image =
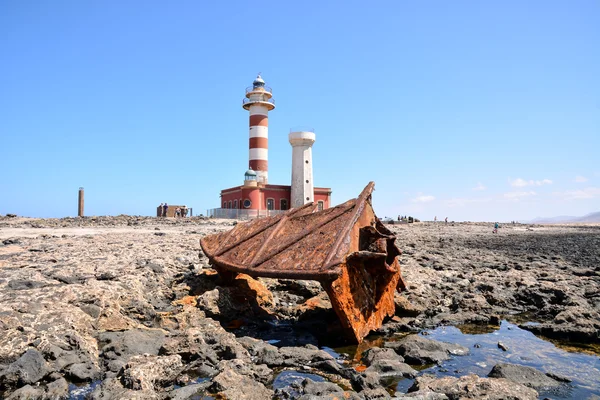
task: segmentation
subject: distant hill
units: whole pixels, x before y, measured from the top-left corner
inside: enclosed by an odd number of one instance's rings
[[[549,224],[572,223],[600,223],[600,212],[594,212],[581,217],[569,216],[561,216],[546,218],[538,217],[528,222],[530,223],[543,224]]]

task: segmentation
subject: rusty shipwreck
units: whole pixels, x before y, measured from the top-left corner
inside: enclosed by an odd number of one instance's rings
[[[372,330],[379,328],[386,316],[393,316],[395,311],[394,292],[406,289],[397,257],[400,253],[395,244],[395,237],[375,215],[371,202],[374,183],[370,182],[358,197],[334,207],[320,211],[313,202],[290,210],[284,214],[238,224],[230,231],[203,237],[200,242],[202,249],[214,267],[225,280],[233,279],[238,273],[261,277],[314,280],[319,281],[327,293],[342,326],[350,339],[359,343]]]

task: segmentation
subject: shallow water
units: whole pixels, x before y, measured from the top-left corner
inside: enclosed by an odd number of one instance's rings
[[[293,397],[297,397],[301,394],[295,389],[300,386],[301,382],[308,378],[316,382],[322,382],[326,381],[326,379],[318,375],[307,373],[303,373],[298,371],[292,370],[285,370],[278,374],[275,378],[272,384],[272,388],[275,390],[280,389],[285,389],[286,392]]]
[[[533,367],[545,373],[552,373],[569,378],[573,382],[563,385],[560,391],[545,392],[539,394],[562,399],[584,399],[589,397],[593,394],[600,396],[600,357],[597,355],[568,351],[556,346],[550,342],[537,337],[530,332],[506,321],[502,321],[501,326],[495,330],[485,333],[478,333],[466,327],[440,327],[434,330],[428,331],[428,338],[446,342],[460,344],[470,349],[470,354],[462,357],[455,357],[439,366],[435,366],[422,371],[440,376],[460,376],[471,373],[486,377],[496,363],[503,362]],[[506,352],[497,347],[500,341],[509,348]],[[477,343],[480,347],[474,347]]]
[[[77,384],[69,383],[69,400],[86,400],[87,396],[102,382],[99,380],[84,384]]]
[[[569,343],[543,340],[530,332],[506,321],[502,321],[501,326],[490,326],[468,325],[456,327],[446,326],[423,332],[428,339],[458,344],[469,348],[471,354],[464,356],[455,356],[440,365],[412,366],[422,374],[427,373],[441,377],[446,376],[458,377],[472,373],[485,378],[496,363],[503,362],[533,367],[545,373],[551,373],[569,378],[573,382],[562,385],[559,389],[551,391],[539,391],[541,398],[549,397],[553,399],[586,399],[594,395],[600,396],[600,356],[596,354],[588,354],[590,347],[586,349],[587,353],[572,350],[581,350],[580,346]],[[371,337],[358,346],[350,346],[326,350],[340,358],[347,358],[353,366],[360,365],[360,358],[363,351],[370,347],[382,347],[384,341],[398,340],[402,336],[389,337]],[[413,383],[413,379],[402,379],[390,383],[390,392],[396,391],[406,393]],[[499,341],[508,347],[507,351],[501,350],[498,346]]]
[[[458,327],[446,326],[423,332],[427,338],[445,342],[459,344],[470,349],[470,354],[465,356],[455,356],[440,365],[412,366],[422,374],[426,373],[438,376],[461,376],[471,373],[485,377],[496,363],[505,362],[533,367],[543,372],[552,373],[569,378],[572,382],[561,386],[557,391],[540,391],[540,399],[548,397],[554,399],[587,399],[595,395],[600,397],[600,354],[589,353],[595,350],[596,346],[583,346],[561,341],[548,341],[538,337],[512,323],[503,320],[500,326],[463,325]],[[323,350],[334,356],[337,360],[354,366],[360,365],[361,354],[370,347],[383,347],[385,342],[397,340],[407,334],[402,334],[389,337],[375,336],[368,337],[359,345],[332,348],[321,346]],[[321,376],[292,370],[286,370],[276,375],[272,385],[272,389],[286,389],[291,395],[294,391],[293,385],[298,385],[306,378],[319,382],[327,380]],[[282,323],[264,335],[268,341],[276,346],[299,345],[309,339]],[[84,399],[101,382],[97,381],[90,384],[80,386],[70,385],[70,398],[75,400]],[[396,391],[406,393],[413,383],[413,379],[402,379],[389,382],[388,387],[391,393]],[[497,347],[500,341],[509,348],[506,352]]]

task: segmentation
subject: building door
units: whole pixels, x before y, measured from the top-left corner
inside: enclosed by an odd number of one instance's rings
[[[274,199],[269,198],[268,200],[267,198],[267,210],[274,210]]]
[[[288,209],[287,200],[288,199],[281,199],[280,202],[280,209],[282,210],[286,210]]]

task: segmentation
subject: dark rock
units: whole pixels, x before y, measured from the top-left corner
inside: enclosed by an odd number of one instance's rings
[[[284,357],[283,364],[285,366],[304,366],[323,361],[335,361],[335,359],[328,353],[322,350],[303,347],[283,347],[279,349],[279,354]]]
[[[165,356],[142,355],[131,357],[120,372],[121,381],[124,387],[135,390],[147,390],[151,391],[174,382],[182,367],[181,357],[178,355]]]
[[[26,290],[40,288],[47,286],[48,286],[48,284],[44,282],[30,280],[26,280],[16,279],[17,280],[12,280],[8,282],[8,287],[13,290]]]
[[[451,377],[437,378],[431,375],[424,375],[415,379],[415,382],[409,390],[411,396],[416,395],[426,395],[431,392],[433,392],[446,395],[449,399],[473,399],[504,400],[508,399],[517,400],[538,400],[538,393],[534,390],[523,385],[501,378],[481,378],[475,375],[467,375],[459,378]]]
[[[509,349],[504,343],[500,342],[498,342],[497,347],[504,351],[508,351]]]
[[[165,342],[160,351],[160,354],[179,354],[188,361],[200,360],[200,362],[207,362],[215,366],[221,360],[239,359],[246,361],[250,361],[250,355],[246,349],[236,340],[234,335],[225,331],[217,322],[209,318],[201,318],[194,322],[197,326],[185,330],[182,334],[170,337]]]
[[[439,363],[450,358],[450,354],[455,355],[465,355],[469,353],[469,350],[463,346],[431,340],[418,335],[410,335],[396,342],[385,342],[385,348],[392,348],[398,353],[403,356],[406,362],[413,364],[420,364]]]
[[[204,378],[211,378],[219,372],[212,364],[208,364],[205,360],[198,359],[188,364],[185,364],[185,368],[184,373],[190,375],[197,377]]]
[[[155,390],[134,390],[123,387],[120,380],[116,378],[107,378],[90,393],[86,398],[88,400],[112,400],[131,399],[158,400],[162,398]]]
[[[415,317],[421,314],[424,310],[419,306],[411,303],[403,296],[395,292],[394,298],[395,304],[395,315],[402,317]]]
[[[373,371],[365,371],[361,373],[353,372],[354,370],[351,371],[352,374],[350,378],[351,384],[354,390],[358,391],[362,391],[368,389],[376,389],[382,387],[380,383],[381,379],[378,373]]]
[[[547,375],[546,376],[550,377],[550,378],[560,382],[569,383],[573,381],[570,378],[560,375],[550,372],[549,372],[545,374]]]
[[[400,393],[396,393],[393,399],[402,399],[423,400],[449,400],[449,397],[442,393],[428,392],[415,392],[407,394]]]
[[[49,399],[55,400],[62,399],[67,399],[69,396],[69,386],[67,382],[64,378],[59,378],[52,382],[47,385],[46,396]]]
[[[336,393],[341,393],[345,391],[342,388],[335,384],[330,382],[316,382],[310,379],[305,379],[302,383],[303,388],[305,394],[317,396],[321,396]]]
[[[224,360],[219,362],[218,367],[221,372],[225,371],[229,369],[234,371],[235,373],[246,376],[258,382],[266,384],[272,381],[273,375],[273,371],[263,364],[258,365],[251,363],[247,363],[241,360],[235,359],[231,360]]]
[[[101,372],[94,364],[90,363],[78,363],[72,365],[67,368],[67,373],[70,379],[76,382],[88,382],[96,380],[101,377]]]
[[[17,385],[33,384],[41,380],[52,371],[40,352],[35,349],[29,349],[17,360],[8,366],[8,368],[0,374],[0,386],[3,385],[13,387]]]
[[[185,400],[197,398],[202,398],[201,396],[205,391],[211,384],[210,380],[202,383],[188,385],[174,390],[169,393],[167,398],[170,400]]]
[[[227,368],[212,379],[213,384],[209,387],[212,392],[217,392],[221,396],[228,399],[251,400],[271,400],[274,394],[272,390],[268,389],[261,383],[255,381],[247,376],[241,375],[231,369]]]
[[[390,399],[391,397],[387,391],[383,388],[377,388],[375,389],[367,389],[360,392],[360,395],[363,399],[368,400],[373,400]]]
[[[95,278],[100,281],[111,281],[117,279],[117,275],[111,272],[105,272],[98,274]]]
[[[234,293],[234,289],[229,287],[223,287],[217,286],[214,290],[207,291],[197,298],[197,302],[200,309],[205,312],[207,316],[215,318],[227,317],[229,319],[233,319],[244,316],[252,315],[252,309],[248,302],[238,301]]]
[[[506,363],[497,363],[492,369],[488,376],[494,378],[504,378],[516,383],[521,384],[536,389],[545,389],[559,387],[561,383],[534,368],[530,367]]]
[[[327,360],[323,361],[317,361],[310,364],[311,367],[317,369],[321,370],[325,372],[341,375],[343,374],[341,365],[336,361],[334,360]]]
[[[413,378],[419,373],[407,364],[406,364],[397,360],[376,360],[367,368],[366,372],[375,372],[379,374],[381,378],[400,377]]]
[[[102,312],[102,308],[94,304],[83,304],[79,306],[82,311],[89,315],[93,318],[98,318]]]
[[[395,360],[400,362],[404,362],[404,358],[398,354],[397,354],[395,350],[391,348],[384,348],[372,347],[365,351],[362,355],[362,359],[369,367],[374,361],[381,360]]]
[[[15,391],[9,396],[5,399],[8,400],[40,400],[45,398],[45,393],[43,387],[33,387],[30,385],[25,385]]]
[[[126,360],[132,355],[144,354],[157,355],[165,340],[165,335],[162,330],[150,329],[132,329],[121,332],[103,332],[99,334],[99,343],[106,343],[101,349],[103,357],[109,360],[123,359]]]

